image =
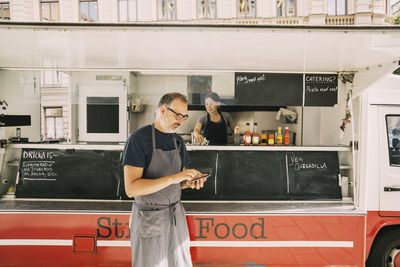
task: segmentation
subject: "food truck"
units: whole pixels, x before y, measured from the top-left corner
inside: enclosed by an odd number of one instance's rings
[[[196,266],[400,266],[400,76],[395,74],[400,61],[400,31],[394,27],[313,27],[220,25],[82,24],[5,22],[0,24],[0,73],[1,135],[0,266],[129,266],[131,262],[129,223],[132,200],[125,196],[121,160],[125,140],[131,132],[152,122],[157,102],[163,93],[174,91],[187,95],[189,100],[189,119],[177,131],[186,140],[191,161],[189,166],[211,174],[203,189],[196,191],[187,189],[182,192],[182,201],[186,210],[191,243],[191,257]],[[290,145],[282,145],[234,145],[230,134],[226,147],[192,144],[191,136],[197,117],[204,113],[204,94],[215,92],[221,96],[222,110],[229,112],[244,135],[247,125],[257,123],[259,135],[264,130],[276,139],[278,127],[288,127]]]

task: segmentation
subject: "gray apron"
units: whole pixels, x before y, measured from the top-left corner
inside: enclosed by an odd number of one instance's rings
[[[186,220],[185,211],[180,201],[181,195],[181,191],[180,184],[173,184],[157,192],[147,195],[136,197],[132,207],[131,220],[131,233],[132,267],[181,267],[192,266],[190,251],[190,242],[188,229]],[[181,161],[179,149],[177,147],[176,139],[173,137],[175,149],[170,151],[165,151],[156,148],[154,124],[152,127],[152,143],[153,149],[151,162],[143,178],[158,178],[174,174],[181,171]]]

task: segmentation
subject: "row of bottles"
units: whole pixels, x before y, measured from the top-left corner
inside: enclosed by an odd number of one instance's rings
[[[244,136],[244,145],[265,145],[263,146],[270,145],[290,145],[290,137],[288,127],[285,127],[285,132],[286,133],[282,134],[282,128],[278,126],[278,131],[275,139],[275,134],[273,131],[269,131],[268,136],[264,129],[260,137],[257,128],[257,123],[254,123],[253,129],[253,133],[251,133],[250,128],[250,123],[246,123],[246,130]],[[238,145],[240,142],[240,134],[235,130],[234,143]]]

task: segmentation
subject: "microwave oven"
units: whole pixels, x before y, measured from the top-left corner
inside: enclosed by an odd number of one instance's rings
[[[125,142],[127,137],[127,94],[126,87],[121,85],[122,86],[79,86],[79,111],[78,116],[79,126],[78,141],[89,142]]]

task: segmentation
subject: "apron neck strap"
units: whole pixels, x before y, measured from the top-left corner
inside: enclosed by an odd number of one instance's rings
[[[175,136],[172,136],[174,144],[175,149],[177,149],[177,144]]]
[[[152,140],[153,152],[154,152],[156,148],[155,137],[155,131],[154,122],[152,125]]]

